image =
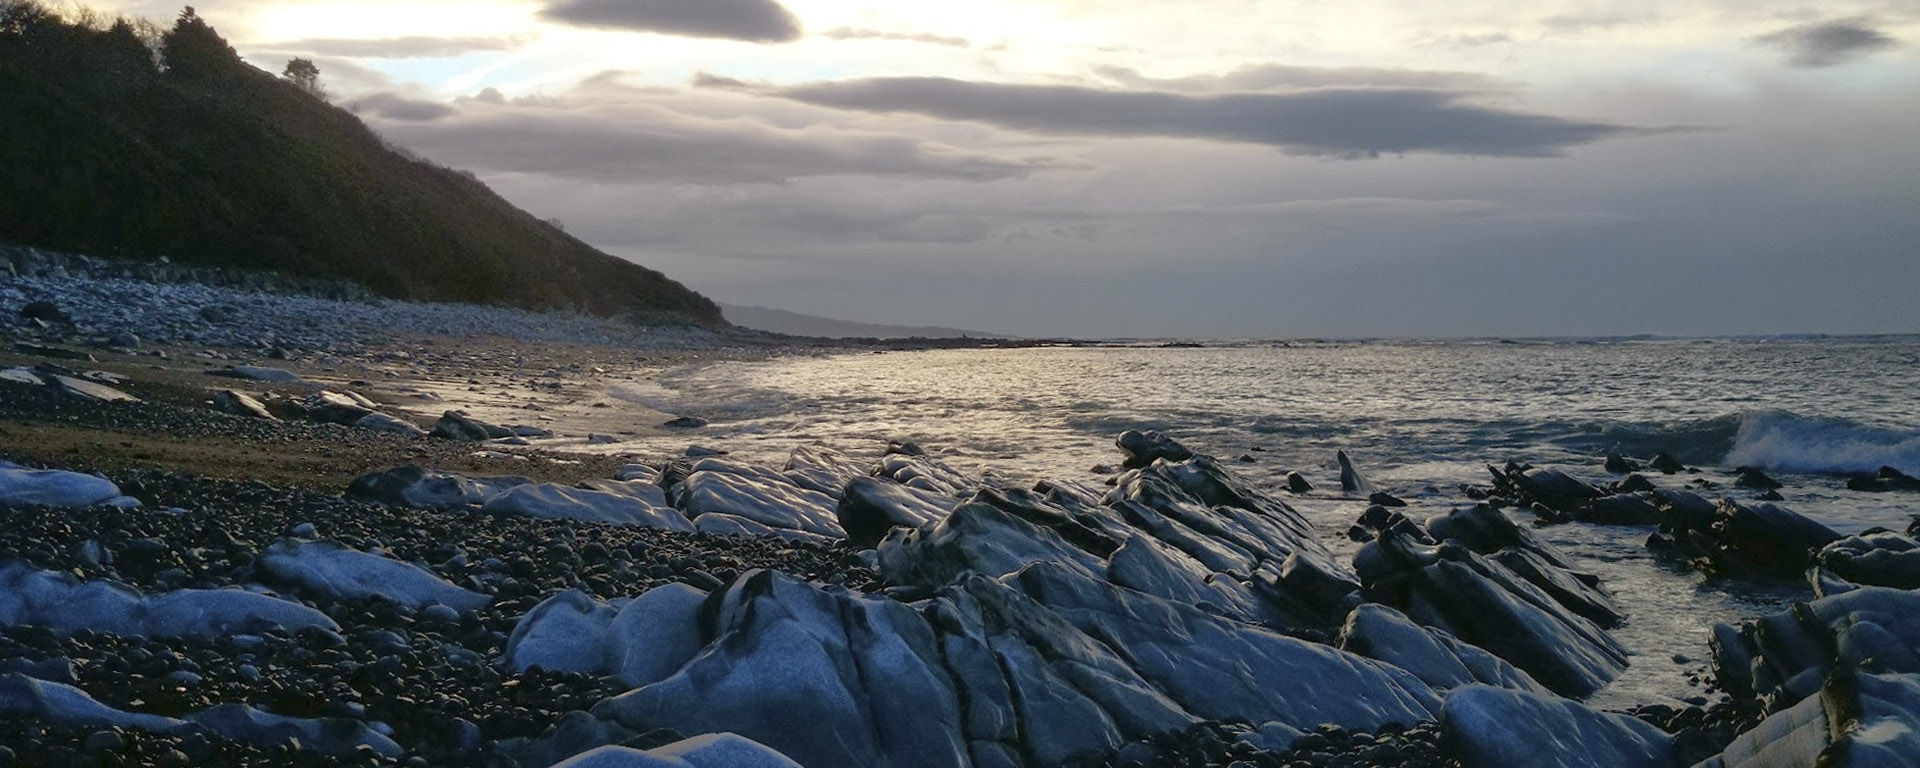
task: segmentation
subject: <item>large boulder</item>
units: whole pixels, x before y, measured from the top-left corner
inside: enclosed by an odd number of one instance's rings
[[[1463,642],[1441,630],[1420,626],[1392,607],[1369,603],[1355,608],[1342,627],[1337,642],[1340,649],[1405,669],[1436,690],[1448,690],[1470,685],[1483,684],[1542,694],[1551,693],[1523,671],[1487,651]]]
[[[1920,589],[1920,543],[1911,535],[1876,529],[1834,541],[1821,549],[1816,555],[1817,564],[1811,578],[1815,588],[1825,594],[1833,590],[1838,583],[1892,587],[1900,589]]]
[[[1483,556],[1452,540],[1430,545],[1407,533],[1391,533],[1363,546],[1355,557],[1355,566],[1370,598],[1397,607],[1419,624],[1435,627],[1507,660],[1559,695],[1585,696],[1599,689],[1627,667],[1627,650],[1597,625],[1564,606],[1550,594],[1497,561]]]
[[[1863,587],[1794,606],[1790,610],[1733,625],[1717,624],[1712,632],[1713,668],[1721,687],[1735,696],[1759,696],[1777,710],[1816,693],[1828,676],[1838,671],[1857,670],[1872,673],[1920,673],[1920,592],[1880,587]]]
[[[600,602],[577,590],[562,592],[536,606],[517,623],[507,642],[506,657],[509,666],[519,672],[532,667],[615,676],[634,688],[653,684],[675,673],[704,646],[699,614],[708,594],[691,586],[676,583],[658,587],[630,600]]]
[[[1595,711],[1576,702],[1545,695],[1488,686],[1471,686],[1457,690],[1447,698],[1440,719],[1443,739],[1464,768],[1591,768],[1678,768],[1672,737],[1652,725],[1627,715]]]
[[[1132,470],[1150,466],[1155,460],[1165,460],[1171,462],[1183,462],[1193,457],[1194,453],[1176,440],[1157,431],[1145,431],[1127,430],[1116,437],[1116,443],[1124,455],[1123,465]]]
[[[1903,768],[1914,765],[1916,756],[1920,756],[1920,673],[1870,674],[1842,670],[1823,682],[1816,693],[1762,721],[1758,726],[1734,739],[1721,754],[1701,763],[1695,768]]]
[[[1649,543],[1669,547],[1686,556],[1698,568],[1712,573],[1741,577],[1798,578],[1815,564],[1815,553],[1842,536],[1819,522],[1769,502],[1746,506],[1730,498],[1723,499],[1709,518],[1702,518],[1699,503],[1680,494],[1662,494],[1662,503],[1667,506],[1659,535]]]

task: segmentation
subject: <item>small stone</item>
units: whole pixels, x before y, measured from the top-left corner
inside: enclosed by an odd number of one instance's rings
[[[290,535],[300,538],[316,538],[318,534],[316,526],[311,522],[298,524],[289,531]]]

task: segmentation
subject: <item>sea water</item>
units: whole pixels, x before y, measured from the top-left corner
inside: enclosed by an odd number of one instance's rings
[[[1648,476],[1664,488],[1704,479],[1720,485],[1702,495],[1750,498],[1753,492],[1732,487],[1729,469],[1759,466],[1786,484],[1784,505],[1846,533],[1878,525],[1902,530],[1920,507],[1920,494],[1874,494],[1845,490],[1844,475],[1888,465],[1920,475],[1920,337],[1765,339],[1214,343],[1198,348],[1134,346],[911,351],[716,363],[670,370],[654,381],[617,384],[616,396],[672,413],[700,415],[715,423],[696,434],[644,441],[637,448],[677,452],[692,440],[776,465],[795,444],[817,443],[855,454],[877,455],[889,440],[912,439],[957,468],[1014,482],[1048,477],[1098,483],[1119,459],[1112,438],[1125,429],[1159,429],[1208,454],[1301,510],[1343,556],[1358,548],[1343,533],[1367,505],[1339,493],[1334,451],[1344,449],[1373,484],[1410,502],[1415,519],[1467,503],[1461,485],[1488,482],[1487,467],[1513,460],[1562,469],[1596,484],[1614,479],[1601,466],[1609,451],[1642,458],[1663,450],[1702,470],[1698,475]],[[1632,667],[1595,701],[1613,707],[1697,695],[1682,675],[1705,662],[1711,625],[1764,614],[1812,596],[1807,585],[1708,578],[1643,546],[1650,528],[1570,523],[1536,530],[1601,578],[1630,616],[1614,633],[1635,654]],[[1320,490],[1297,497],[1280,491],[1287,471],[1301,471]],[[1517,523],[1532,525],[1532,515],[1509,509]]]

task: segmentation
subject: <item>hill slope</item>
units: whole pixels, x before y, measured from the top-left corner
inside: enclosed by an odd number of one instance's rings
[[[30,2],[0,1],[0,148],[0,240],[110,256],[274,270],[300,276],[348,279],[395,298],[504,304],[532,308],[576,308],[599,315],[664,313],[706,323],[724,322],[716,305],[659,273],[603,253],[508,203],[469,175],[410,158],[391,148],[355,117],[295,85],[242,62],[211,28],[188,13],[151,48],[133,24],[101,29],[61,22]]]
[[[1006,338],[1002,335],[942,327],[916,327],[863,323],[827,318],[756,306],[742,306],[722,303],[720,307],[729,323],[747,328],[791,335],[832,338]]]

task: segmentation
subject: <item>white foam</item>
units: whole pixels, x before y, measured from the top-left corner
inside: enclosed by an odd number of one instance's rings
[[[1750,466],[1798,472],[1838,474],[1870,473],[1882,466],[1890,466],[1909,474],[1920,473],[1920,431],[1870,426],[1843,419],[1802,417],[1785,411],[1765,411],[1744,415],[1725,464],[1731,466]]]

